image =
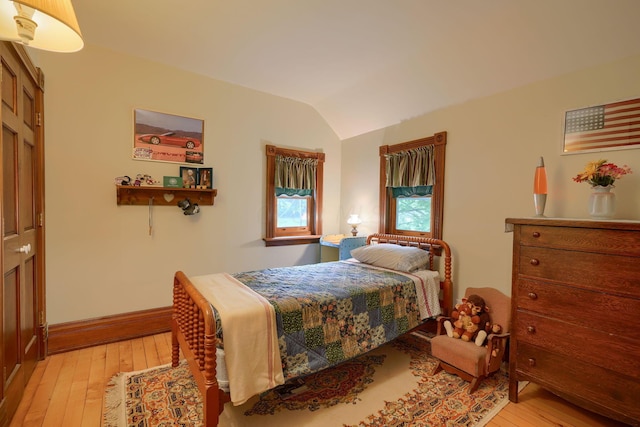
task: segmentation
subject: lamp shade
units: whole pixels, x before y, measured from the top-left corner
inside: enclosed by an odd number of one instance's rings
[[[356,226],[360,224],[362,222],[357,214],[351,214],[348,219],[346,223],[352,226]]]
[[[57,52],[76,52],[83,48],[84,44],[79,26],[70,0],[0,0],[0,39],[11,41],[39,49]]]
[[[534,194],[547,194],[547,179],[543,156],[542,158],[541,156],[535,171],[534,182],[534,188],[533,190]]]

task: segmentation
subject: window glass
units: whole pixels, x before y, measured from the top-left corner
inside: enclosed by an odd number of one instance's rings
[[[281,196],[277,198],[277,228],[290,227],[307,227],[308,223],[308,207],[307,198]]]
[[[396,199],[396,229],[401,230],[423,232],[431,232],[431,196],[425,196],[423,197],[400,197]]]

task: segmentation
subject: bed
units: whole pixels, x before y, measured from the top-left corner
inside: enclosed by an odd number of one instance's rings
[[[439,314],[449,315],[452,305],[451,254],[448,244],[442,240],[374,233],[367,238],[367,245],[358,249],[358,259],[250,272],[189,277],[179,270],[174,276],[172,330],[172,366],[179,366],[181,349],[203,398],[203,424],[215,427],[226,403],[241,404],[248,395],[272,388],[289,380],[335,365],[379,346],[422,325]],[[411,251],[410,262],[397,258],[389,269],[386,254],[383,262],[378,262],[382,249],[399,249]],[[324,275],[330,268],[338,286],[329,285]],[[228,373],[230,392],[219,377],[222,371]],[[417,252],[427,263],[424,267],[415,268]],[[253,306],[255,311],[238,315],[250,318],[233,317],[247,306]],[[436,293],[428,290],[429,280],[435,283]],[[327,336],[336,335],[338,341],[331,341]],[[443,265],[436,263],[437,257]]]

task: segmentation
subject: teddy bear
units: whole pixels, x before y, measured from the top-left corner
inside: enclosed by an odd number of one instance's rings
[[[501,325],[492,323],[490,317],[490,308],[487,306],[482,298],[478,296],[473,296],[473,303],[475,307],[475,312],[481,317],[481,327],[475,338],[475,345],[482,346],[486,344],[486,339],[489,334],[499,334],[503,331]]]
[[[483,346],[489,333],[499,333],[502,328],[498,325],[490,322],[489,308],[482,297],[476,294],[472,294],[462,300],[462,303],[456,305],[451,317],[454,319],[453,325],[448,319],[444,324],[448,337],[459,338],[465,341],[473,341],[477,346]]]
[[[489,324],[484,330],[480,330],[477,335],[475,341],[476,345],[481,346],[486,344],[486,341],[485,341],[489,334],[500,334],[502,330],[501,326],[497,324]]]
[[[469,298],[464,298],[461,303],[456,304],[451,316],[453,323],[449,320],[445,321],[444,326],[449,337],[458,338],[462,339],[464,341],[471,341],[479,329],[478,325],[480,318],[473,313],[474,309],[473,304],[467,300]]]
[[[466,300],[463,298],[463,302],[455,305],[454,309],[451,314],[451,318],[454,322],[458,322],[459,317],[461,311],[470,311],[470,307],[466,306]],[[448,319],[444,321],[444,325],[447,335],[452,338],[454,337],[454,327],[452,321]],[[459,331],[456,331],[456,338],[460,338]]]

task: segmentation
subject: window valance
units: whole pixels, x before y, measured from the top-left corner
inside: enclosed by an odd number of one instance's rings
[[[385,155],[386,163],[386,187],[409,187],[432,186],[435,184],[435,172],[433,150],[433,146],[429,145]]]
[[[401,197],[413,197],[420,196],[418,197],[428,196],[432,195],[433,191],[433,186],[418,186],[414,187],[392,187],[391,189],[392,193],[392,197],[396,198]]]
[[[316,170],[319,159],[311,158],[290,157],[281,155],[275,155],[275,187],[281,189],[304,190],[314,190],[316,185]]]

